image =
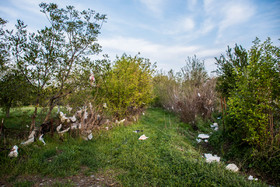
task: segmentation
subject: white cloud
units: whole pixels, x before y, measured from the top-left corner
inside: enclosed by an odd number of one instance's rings
[[[226,6],[225,6],[223,10],[224,18],[220,24],[220,29],[223,30],[233,25],[235,25],[246,22],[247,21],[254,15],[254,6],[250,4],[247,4],[243,2],[239,3],[230,3]]]
[[[214,66],[214,57],[218,56],[225,50],[220,48],[214,48],[210,49],[195,45],[186,46],[182,45],[173,45],[152,43],[152,42],[137,38],[132,38],[124,37],[118,36],[120,37],[108,38],[100,38],[99,41],[103,49],[103,53],[108,54],[113,61],[116,55],[120,56],[124,53],[131,55],[136,55],[139,51],[143,57],[148,58],[153,62],[157,62],[159,69],[163,69],[167,71],[171,69],[175,69],[177,71],[185,65],[185,61],[189,55],[190,56],[197,54],[199,59],[207,59],[207,64],[205,64],[207,69],[212,70]]]
[[[187,2],[189,10],[194,11],[195,9],[196,3],[197,5],[197,0],[188,0]]]
[[[164,2],[164,0],[141,0],[139,1],[143,4],[150,10],[154,13],[157,13],[155,14],[160,15],[162,13]]]

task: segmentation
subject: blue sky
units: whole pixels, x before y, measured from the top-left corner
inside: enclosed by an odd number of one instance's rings
[[[166,71],[173,69],[177,71],[185,65],[186,57],[195,55],[200,59],[205,60],[206,69],[210,72],[216,69],[214,57],[224,54],[228,45],[233,47],[235,43],[249,49],[255,37],[259,37],[262,41],[270,36],[275,45],[279,46],[280,32],[280,0],[67,0],[51,1],[47,0],[42,2],[52,2],[56,3],[61,7],[68,5],[72,5],[81,10],[89,8],[101,13],[106,14],[108,18],[107,23],[104,24],[98,40],[102,47],[104,52],[93,58],[102,58],[102,54],[108,54],[113,61],[116,57],[126,53],[133,56],[140,52],[142,57],[148,58],[153,62],[157,62],[158,69],[162,69]],[[30,31],[35,31],[43,27],[48,24],[46,19],[40,11],[38,4],[43,1],[33,0],[0,0],[0,16],[9,22],[6,27],[12,28],[17,19],[21,19],[27,24]]]

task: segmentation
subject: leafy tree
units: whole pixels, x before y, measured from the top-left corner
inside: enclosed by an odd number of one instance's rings
[[[106,16],[89,9],[79,12],[72,6],[67,6],[66,9],[60,8],[55,4],[51,3],[50,4],[42,3],[40,4],[41,10],[46,16],[50,23],[50,26],[47,26],[36,33],[27,34],[26,26],[22,21],[18,21],[16,28],[17,32],[9,31],[13,58],[17,68],[19,69],[29,83],[36,87],[36,105],[31,126],[30,129],[33,129],[35,125],[35,120],[37,113],[37,108],[44,91],[49,86],[53,86],[53,95],[49,97],[49,103],[48,101],[49,110],[46,116],[45,121],[49,119],[51,113],[58,100],[72,92],[73,87],[70,80],[74,73],[80,68],[83,57],[100,52],[101,48],[96,41],[101,29],[102,23],[106,20]],[[83,66],[91,67],[91,61],[83,61],[86,62]]]
[[[248,55],[246,49],[245,49],[241,46],[235,45],[235,46],[232,50],[229,46],[226,52],[226,56],[222,55],[218,58],[215,58],[216,60],[217,69],[216,72],[218,76],[217,83],[217,91],[221,93],[222,97],[224,97],[228,98],[230,94],[230,91],[234,89],[236,87],[237,79],[238,74],[243,72],[245,67],[247,67],[248,63]]]
[[[107,77],[105,77],[104,83],[100,87],[100,96],[104,97],[110,111],[118,118],[119,118],[133,114],[146,105],[151,102],[153,98],[152,81],[152,75],[154,71],[155,65],[152,65],[149,60],[137,56],[133,57],[124,54],[114,62],[112,69],[108,72]]]

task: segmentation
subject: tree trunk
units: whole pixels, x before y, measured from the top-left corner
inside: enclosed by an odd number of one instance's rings
[[[10,116],[10,109],[11,107],[9,105],[6,109],[6,118],[9,118]]]
[[[40,95],[37,95],[35,108],[34,112],[32,116],[32,121],[30,127],[30,133],[34,130],[36,121],[38,107],[39,105],[39,101]]]
[[[44,123],[45,123],[50,119],[52,111],[54,107],[54,100],[53,97],[50,101],[49,111],[48,112],[45,118]]]

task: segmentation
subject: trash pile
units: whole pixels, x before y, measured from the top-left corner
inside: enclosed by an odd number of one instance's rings
[[[212,155],[211,153],[204,153],[204,157],[205,157],[207,163],[217,162],[219,163],[221,159],[221,158],[216,155]],[[203,142],[208,143],[208,139],[210,138],[210,135],[206,134],[199,134],[196,140],[198,143]],[[238,172],[239,170],[239,169],[235,164],[231,163],[226,166],[227,171],[228,170],[234,172]],[[213,124],[209,126],[215,131],[218,131],[219,128],[218,123],[213,123]],[[254,178],[251,174],[248,178],[248,180],[254,181],[253,180],[257,181],[258,179],[259,178]]]

